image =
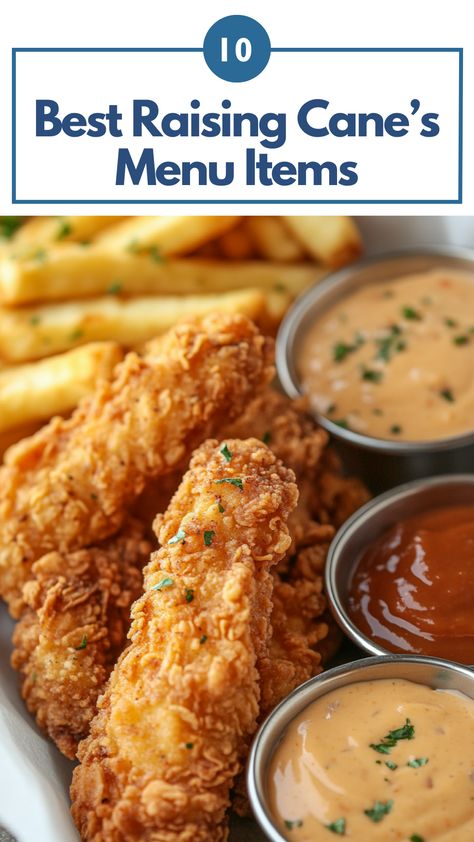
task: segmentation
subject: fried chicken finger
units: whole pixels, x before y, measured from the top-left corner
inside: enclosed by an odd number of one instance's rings
[[[100,842],[219,842],[227,838],[226,815],[232,783],[241,769],[259,711],[259,676],[255,665],[268,646],[272,585],[271,566],[281,559],[290,543],[286,521],[298,498],[293,475],[262,443],[253,440],[228,440],[224,449],[211,440],[198,450],[162,521],[158,536],[162,546],[145,570],[145,593],[132,607],[131,644],[118,662],[102,699],[89,736],[78,749],[81,765],[75,770],[72,788],[73,815],[84,841]]]

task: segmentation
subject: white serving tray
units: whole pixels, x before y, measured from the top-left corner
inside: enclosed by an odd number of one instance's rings
[[[53,745],[41,735],[25,708],[19,696],[17,676],[9,666],[10,642],[13,625],[3,605],[0,609],[0,842],[10,842],[11,834],[17,842],[78,842],[79,838],[69,814],[68,790],[73,764],[63,758]],[[445,244],[474,246],[474,217],[360,217],[359,220],[368,254],[402,247]],[[231,842],[261,842],[263,836],[253,822],[233,819]]]

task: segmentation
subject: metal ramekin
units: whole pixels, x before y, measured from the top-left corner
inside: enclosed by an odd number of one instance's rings
[[[460,474],[414,481],[397,487],[374,498],[354,513],[338,531],[329,548],[325,569],[325,590],[331,610],[337,622],[349,638],[364,651],[370,654],[383,655],[388,651],[361,632],[351,619],[347,610],[348,599],[353,573],[362,552],[387,529],[406,518],[439,506],[474,504],[474,474]]]
[[[392,656],[369,658],[347,664],[325,672],[300,686],[277,707],[262,725],[254,741],[249,758],[247,777],[248,792],[255,817],[268,838],[274,842],[287,842],[275,825],[268,802],[267,773],[273,755],[289,723],[316,699],[335,689],[355,682],[379,679],[404,679],[436,688],[455,690],[474,700],[474,673],[468,668],[449,661],[419,656]],[[327,839],[327,831],[318,840],[315,836],[314,842],[322,842]]]
[[[442,267],[469,270],[474,273],[474,249],[444,247],[415,251],[400,251],[363,260],[330,275],[324,281],[313,286],[295,302],[283,321],[277,337],[276,356],[277,370],[281,385],[290,398],[302,395],[302,388],[298,378],[297,361],[301,341],[307,330],[324,312],[346,296],[365,284],[386,281],[414,273]],[[363,478],[372,490],[379,491],[405,481],[432,475],[474,470],[474,429],[468,433],[431,441],[392,441],[361,434],[342,428],[325,416],[316,414],[317,421],[330,432],[348,470]]]

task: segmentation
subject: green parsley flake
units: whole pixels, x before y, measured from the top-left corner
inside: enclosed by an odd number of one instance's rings
[[[375,823],[379,823],[383,818],[391,812],[393,805],[393,800],[389,800],[385,802],[380,801],[376,800],[372,808],[365,809],[364,813],[371,821]]]
[[[395,424],[391,426],[390,429],[391,434],[397,435],[401,433],[402,432],[402,428],[400,425],[396,424]]]
[[[404,725],[401,727],[388,732],[386,736],[382,738],[381,742],[377,744],[370,744],[370,747],[374,750],[382,754],[390,754],[392,748],[396,745],[399,740],[403,740],[405,739],[410,740],[414,738],[415,729],[408,718],[407,718]]]
[[[272,435],[270,431],[266,431],[263,435],[262,440],[264,444],[268,445],[270,442],[272,438]]]
[[[22,217],[12,216],[0,216],[0,239],[11,239],[14,234],[19,227],[23,224],[24,220]]]
[[[84,650],[87,646],[88,640],[87,635],[84,635],[79,646],[75,647],[76,651]]]
[[[290,830],[301,827],[303,824],[302,820],[297,819],[299,820],[285,820],[284,823],[286,828]]]
[[[345,835],[346,827],[346,822],[345,818],[340,818],[330,823],[325,825],[326,829],[330,830],[333,833],[337,835]]]
[[[72,233],[72,226],[65,220],[60,222],[60,226],[56,238],[56,240],[60,241]]]
[[[185,748],[189,750],[193,749],[194,745],[192,742],[188,742],[186,743],[185,744]]]
[[[355,337],[354,342],[351,344],[341,341],[337,342],[333,347],[333,360],[336,362],[340,362],[344,360],[349,354],[357,350],[364,342],[364,338],[358,333]]]
[[[225,509],[219,501],[218,506],[218,510],[220,513],[224,513],[225,511]]]
[[[370,382],[378,383],[382,380],[383,376],[383,372],[368,368],[364,364],[361,367],[361,376],[362,380]]]
[[[454,402],[454,396],[452,390],[449,388],[444,388],[446,389],[442,389],[439,393],[442,398],[448,402]]]
[[[288,290],[287,289],[286,285],[280,282],[278,282],[274,284],[273,289],[278,292],[285,292]]]
[[[232,485],[240,489],[241,490],[243,490],[243,483],[242,479],[238,478],[225,478],[218,480],[214,480],[215,484],[222,484],[227,483]]]
[[[34,315],[30,317],[29,321],[30,325],[35,326],[36,326],[41,323],[41,319],[38,315]]]
[[[410,842],[425,842],[425,838],[420,835],[415,833],[409,837]]]
[[[152,246],[149,251],[150,258],[156,263],[162,263],[166,262],[164,257],[157,246]]]
[[[464,333],[453,338],[453,344],[454,344],[458,346],[462,346],[466,345],[469,341],[469,336],[465,335]]]
[[[406,349],[406,343],[402,340],[399,339],[402,330],[396,323],[390,327],[390,333],[387,335],[376,339],[375,342],[378,349],[375,358],[388,362],[395,351],[400,351]]]
[[[445,318],[444,320],[444,324],[448,327],[453,328],[458,326],[458,322],[451,318]]]
[[[348,420],[344,418],[339,418],[341,419],[334,419],[334,423],[338,426],[344,429],[349,429],[349,425]]]
[[[392,761],[386,761],[385,764],[389,769],[393,771],[397,769],[398,768],[398,764]]]
[[[402,314],[405,319],[410,320],[419,321],[422,319],[422,315],[418,311],[413,308],[409,306],[404,306],[402,309]]]
[[[168,545],[172,545],[177,544],[181,542],[184,542],[186,535],[185,531],[181,528],[179,528],[177,532],[172,538],[167,541]]]
[[[107,290],[107,294],[112,295],[119,295],[123,288],[122,282],[116,281],[111,284]]]
[[[186,589],[185,592],[185,599],[187,603],[189,603],[193,601],[194,597],[194,593],[193,589]]]
[[[426,757],[423,757],[419,758],[415,758],[411,760],[408,761],[407,765],[412,768],[418,768],[426,765],[429,761],[430,760]]]
[[[72,342],[78,341],[80,339],[84,336],[84,330],[78,328],[78,329],[74,330],[69,336],[69,340]]]
[[[172,578],[168,577],[164,577],[160,582],[151,588],[151,590],[159,591],[172,586],[174,584],[174,580]]]
[[[232,459],[232,453],[229,449],[226,443],[221,447],[220,452],[228,464]]]
[[[200,639],[199,642],[201,645],[203,644],[208,640],[207,635],[203,634]]]
[[[137,253],[139,250],[139,243],[137,239],[132,239],[126,247],[126,251],[130,252],[131,253]]]
[[[207,531],[204,531],[204,545],[208,547],[212,545],[213,539],[215,535],[215,531],[211,530]]]

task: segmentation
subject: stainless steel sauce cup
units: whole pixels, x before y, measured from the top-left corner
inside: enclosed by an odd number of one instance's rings
[[[268,788],[268,772],[273,755],[290,722],[314,701],[332,690],[357,682],[381,679],[403,679],[435,688],[458,691],[474,700],[474,672],[468,668],[448,661],[420,656],[392,656],[369,658],[350,663],[325,672],[300,686],[277,707],[263,724],[254,741],[249,758],[247,778],[248,791],[254,814],[263,831],[272,842],[287,842],[276,827],[269,805]],[[328,832],[323,828],[322,835],[313,842],[327,840]]]
[[[378,283],[440,267],[468,270],[474,274],[474,252],[466,248],[433,248],[428,251],[404,251],[368,258],[334,273],[310,289],[297,300],[284,319],[277,337],[276,360],[279,379],[284,391],[291,397],[298,397],[303,391],[299,378],[297,364],[303,338],[308,330],[322,315],[325,311],[365,284]],[[317,421],[330,432],[348,470],[360,476],[372,490],[379,491],[408,480],[437,474],[452,473],[474,469],[474,418],[472,431],[444,439],[428,441],[393,441],[373,437],[342,428],[325,416],[315,414]]]
[[[445,477],[436,477],[411,482],[397,487],[374,498],[354,513],[338,531],[329,548],[325,569],[325,590],[330,608],[336,620],[347,636],[358,646],[369,654],[386,654],[388,650],[362,633],[348,615],[348,599],[354,570],[363,551],[386,530],[401,520],[436,507],[448,504],[457,505],[465,505],[474,504],[474,474],[461,474]]]

